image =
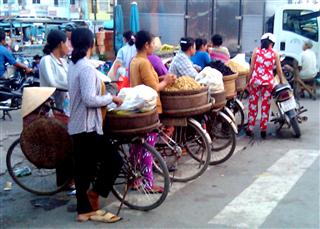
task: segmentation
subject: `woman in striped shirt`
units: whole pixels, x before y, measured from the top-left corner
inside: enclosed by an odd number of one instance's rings
[[[223,46],[222,47],[223,40],[221,35],[217,34],[214,34],[211,39],[213,48],[209,49],[210,56],[213,61],[219,60],[225,63],[230,59],[230,54],[227,48]]]

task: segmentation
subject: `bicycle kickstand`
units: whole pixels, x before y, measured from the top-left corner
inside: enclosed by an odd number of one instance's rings
[[[121,209],[124,203],[124,201],[128,192],[129,188],[128,187],[128,183],[125,187],[125,191],[121,202],[118,210],[116,215],[119,216]]]

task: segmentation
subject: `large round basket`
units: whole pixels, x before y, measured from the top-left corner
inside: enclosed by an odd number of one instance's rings
[[[55,118],[42,117],[30,123],[31,124],[26,127],[23,130],[20,137],[20,142],[22,151],[25,155],[29,161],[39,168],[51,169],[55,168],[64,161],[66,157],[71,155],[72,149],[72,141],[67,131],[65,124]]]
[[[167,116],[178,117],[187,117],[196,115],[204,113],[211,109],[212,105],[209,101],[208,91],[208,87],[204,87],[196,90],[183,90],[179,91],[161,92],[160,96],[163,110],[163,115]]]
[[[235,74],[224,76],[223,75],[224,87],[226,94],[227,99],[229,99],[233,98],[236,94],[236,82],[235,82],[238,76],[238,73],[235,73]]]
[[[246,86],[247,81],[246,83],[247,75],[249,73],[242,73],[244,74],[239,74],[237,79],[236,80],[236,88],[237,92],[241,92],[241,91],[245,90]]]
[[[135,135],[142,135],[150,132],[155,129],[160,125],[159,118],[158,114],[156,109],[148,112],[122,115],[112,113],[108,113],[105,120],[104,131],[108,133],[119,135],[124,135],[128,136]]]
[[[212,93],[209,95],[215,99],[215,103],[214,103],[212,108],[215,109],[223,108],[226,105],[227,101],[226,97],[226,93],[225,91],[222,91],[218,92]]]

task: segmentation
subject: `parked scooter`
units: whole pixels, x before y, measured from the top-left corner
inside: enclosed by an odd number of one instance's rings
[[[293,90],[289,84],[279,84],[274,87],[272,92],[273,98],[277,109],[271,113],[274,117],[270,120],[276,124],[279,123],[279,128],[278,126],[277,132],[281,130],[285,124],[286,125],[292,128],[294,132],[294,136],[298,138],[301,136],[301,132],[299,124],[303,121],[307,121],[307,116],[302,116],[300,115],[308,110],[303,107],[297,105],[293,92]]]

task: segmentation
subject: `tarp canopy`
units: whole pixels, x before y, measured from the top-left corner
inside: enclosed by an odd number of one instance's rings
[[[123,13],[121,5],[116,5],[115,10],[115,51],[117,52],[123,45],[123,38],[124,26]]]
[[[130,14],[130,28],[133,33],[137,33],[140,29],[139,13],[138,8],[137,2],[133,2],[131,3]]]

